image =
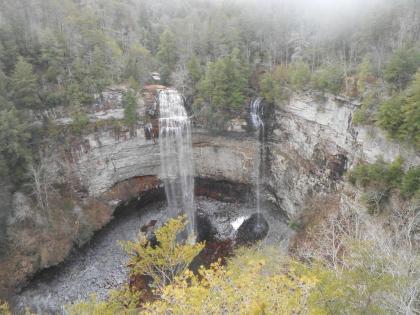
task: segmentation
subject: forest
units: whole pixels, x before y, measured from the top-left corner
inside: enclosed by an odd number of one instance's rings
[[[0,80],[1,112],[2,174],[13,172],[12,180],[19,181],[19,173],[31,158],[31,126],[25,111],[67,106],[79,123],[84,124],[84,106],[93,103],[93,96],[112,83],[127,82],[136,90],[148,81],[151,72],[160,71],[163,82],[174,86],[182,92],[192,106],[197,122],[221,129],[226,121],[244,110],[245,99],[259,91],[267,100],[281,102],[293,91],[307,88],[362,97],[364,103],[355,118],[358,123],[375,123],[388,132],[389,136],[419,147],[419,79],[414,80],[420,61],[418,41],[420,35],[419,18],[419,6],[416,0],[406,0],[352,5],[350,10],[334,12],[334,8],[324,8],[328,20],[323,20],[322,12],[302,3],[267,1],[261,5],[256,1],[106,1],[3,0],[1,4],[0,37]]]
[[[122,99],[123,119],[109,123],[120,131],[127,127],[131,139],[148,120],[136,109],[146,87],[158,84],[176,89],[182,95],[193,130],[205,130],[217,135],[227,133],[233,121],[247,117],[251,101],[260,96],[276,113],[281,112],[299,95],[309,95],[321,103],[332,97],[355,105],[348,121],[356,128],[370,128],[372,134],[384,133],[384,140],[397,145],[399,156],[391,162],[384,149],[374,162],[354,158],[338,183],[328,174],[332,189],[355,190],[366,212],[337,212],[334,218],[328,215],[330,191],[316,200],[319,184],[311,188],[300,215],[287,215],[287,224],[297,235],[286,250],[258,243],[248,246],[233,246],[226,255],[218,256],[205,266],[192,267],[196,258],[206,247],[206,242],[178,242],[186,223],[184,217],[173,218],[156,230],[157,242],[154,246],[143,232],[136,240],[120,242],[128,259],[129,281],[109,294],[108,299],[99,299],[93,294],[90,300],[63,306],[64,314],[403,314],[417,314],[420,310],[420,257],[419,253],[420,209],[420,9],[419,0],[345,0],[341,1],[271,0],[0,0],[0,184],[13,194],[24,192],[42,215],[48,216],[48,231],[56,229],[55,201],[65,211],[90,193],[81,189],[75,194],[66,179],[56,184],[53,179],[67,177],[66,170],[57,171],[45,161],[51,149],[65,143],[69,146],[103,128],[98,122],[92,122],[88,113],[110,87],[126,86]],[[14,251],[13,236],[7,229],[8,209],[0,214],[0,260]],[[61,125],[49,114],[64,111],[70,118],[69,123]],[[306,165],[332,164],[326,154],[317,160],[314,154]],[[82,241],[71,239],[77,246],[85,244],[94,232],[87,229]],[[288,143],[286,157],[300,163],[292,154],[296,147]],[[0,314],[12,314],[9,305],[0,301]],[[274,165],[277,159],[261,157],[262,165]],[[261,150],[262,154],[276,154],[276,150]],[[154,72],[160,75],[159,83],[151,77]],[[319,175],[313,166],[307,173]],[[274,137],[265,136],[270,146]],[[101,208],[93,216],[104,215]],[[348,160],[359,154],[350,152]],[[310,178],[299,179],[309,185]],[[334,158],[343,153],[337,149]],[[308,141],[299,147],[305,150]]]

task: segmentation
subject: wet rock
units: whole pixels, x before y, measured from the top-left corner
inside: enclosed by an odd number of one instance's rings
[[[236,243],[239,245],[248,245],[264,239],[268,235],[269,227],[268,223],[262,214],[258,213],[253,213],[249,218],[245,220],[239,228],[236,235]]]

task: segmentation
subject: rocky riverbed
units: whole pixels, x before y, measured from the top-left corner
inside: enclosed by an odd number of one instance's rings
[[[39,274],[18,294],[11,301],[16,314],[21,314],[26,306],[39,314],[63,314],[63,305],[87,298],[94,292],[98,298],[102,299],[106,297],[110,289],[120,286],[127,280],[128,271],[126,267],[127,256],[118,243],[119,240],[127,240],[134,239],[142,226],[153,220],[157,220],[159,226],[167,220],[166,210],[166,203],[158,202],[149,205],[142,209],[126,209],[120,212],[112,222],[94,236],[90,243],[73,253],[66,262],[55,267],[45,270]],[[201,197],[196,200],[197,210],[205,213],[216,228],[220,238],[232,238],[235,234],[235,225],[255,211],[253,205],[247,204],[222,202],[211,199]],[[290,232],[286,224],[274,213],[266,209],[263,212],[270,226],[268,235],[264,242],[268,242],[280,246],[285,246]]]

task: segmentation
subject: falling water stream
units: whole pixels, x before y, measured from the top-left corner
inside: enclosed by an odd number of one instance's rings
[[[195,234],[194,185],[193,161],[192,156],[192,144],[190,120],[185,109],[183,100],[180,94],[174,89],[166,89],[159,92],[159,101],[160,115],[159,124],[159,137],[160,153],[162,172],[161,176],[164,182],[169,211],[172,218],[184,212],[188,219],[188,223],[187,227],[189,236]]]
[[[261,164],[261,157],[264,157],[264,147],[265,149],[264,140],[264,123],[262,118],[263,114],[262,98],[259,97],[251,101],[250,108],[250,112],[251,120],[252,124],[256,131],[257,140],[257,146],[256,155],[254,161],[254,171],[255,183],[256,199],[256,203],[257,213],[260,214],[261,212],[260,200],[261,188],[261,179],[263,174]]]

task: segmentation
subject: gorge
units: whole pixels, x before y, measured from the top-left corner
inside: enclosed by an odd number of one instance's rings
[[[337,195],[338,207],[364,207],[360,200],[360,194],[342,180],[344,172],[359,160],[374,161],[379,154],[385,153],[384,159],[391,161],[399,155],[404,156],[408,164],[419,165],[420,159],[414,152],[386,140],[379,131],[375,137],[367,129],[351,125],[351,116],[357,104],[329,96],[322,102],[318,102],[310,95],[296,95],[284,107],[274,110],[277,122],[271,128],[271,132],[267,137],[266,156],[260,157],[269,161],[265,172],[264,185],[260,187],[265,209],[271,209],[268,215],[280,221],[269,230],[271,234],[287,243],[294,233],[286,223],[296,219],[311,200]],[[159,145],[145,138],[143,129],[138,128],[134,137],[129,137],[128,132],[115,136],[111,130],[105,128],[82,138],[70,146],[71,152],[70,164],[73,175],[82,186],[79,190],[80,205],[76,204],[72,207],[79,217],[88,215],[88,210],[82,206],[92,201],[96,208],[100,206],[103,210],[101,221],[95,222],[94,229],[98,229],[110,220],[115,208],[134,202],[140,205],[149,199],[158,200],[150,194],[161,190],[159,154]],[[215,134],[204,130],[194,129],[192,140],[195,175],[197,179],[196,194],[230,202],[234,201],[259,202],[246,193],[254,186],[255,172],[255,157],[260,155],[256,138],[244,129],[223,134]],[[103,98],[109,109],[95,112],[96,117],[110,117],[119,111],[122,88],[115,88],[103,93]],[[18,217],[29,201],[20,193],[15,193],[11,201],[13,211],[8,222],[18,225]],[[45,267],[56,264],[65,259],[70,246],[67,251],[43,263]],[[229,223],[248,212],[239,212],[229,218]],[[22,280],[38,268],[33,265],[26,274],[20,275]],[[144,110],[154,104],[141,101]],[[152,87],[146,94],[156,92]],[[13,275],[13,270],[2,269]],[[62,149],[57,145],[56,149],[59,153]],[[272,124],[268,118],[267,125]],[[52,255],[56,249],[51,248]]]

